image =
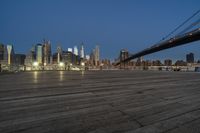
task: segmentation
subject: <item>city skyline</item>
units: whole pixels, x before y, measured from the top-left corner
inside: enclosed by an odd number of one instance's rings
[[[90,53],[93,46],[98,44],[101,48],[101,54],[102,58],[108,58],[113,60],[119,56],[119,51],[125,48],[131,53],[137,52],[156,43],[160,39],[167,34],[198,10],[200,2],[198,0],[188,1],[179,1],[181,0],[161,2],[156,0],[151,2],[143,1],[128,1],[124,2],[120,1],[97,1],[95,2],[88,0],[84,2],[80,1],[75,2],[71,1],[58,1],[60,2],[52,1],[22,1],[24,0],[16,1],[2,0],[0,7],[0,14],[2,17],[0,24],[1,31],[0,36],[0,41],[4,44],[10,44],[14,45],[16,53],[26,53],[33,44],[35,44],[44,38],[49,39],[53,45],[51,46],[54,51],[59,43],[64,49],[71,48],[76,45],[78,45],[83,41],[86,49],[86,53]],[[195,60],[200,59],[199,42],[195,42],[188,45],[178,47],[153,54],[143,57],[146,59],[157,59],[162,60],[169,58],[174,60],[181,59],[185,59],[185,55],[190,52],[195,53]],[[171,10],[168,10],[169,6]]]
[[[94,44],[93,48],[89,50],[85,49],[84,44],[82,41],[79,45],[75,45],[71,47],[63,48],[63,46],[61,45],[57,45],[56,49],[52,49],[53,46],[49,40],[45,40],[45,38],[42,43],[42,41],[30,46],[29,50],[28,50],[24,53],[20,53],[15,50],[16,49],[14,45],[10,44],[6,44],[0,43],[0,45],[8,46],[12,46],[12,50],[13,50],[15,54],[20,54],[24,55],[28,57],[31,51],[35,51],[38,48],[35,46],[39,45],[43,46],[44,51],[50,50],[49,51],[49,53],[44,52],[44,56],[45,54],[45,53],[52,56],[53,54],[67,51],[72,53],[77,56],[80,56],[81,58],[90,59],[92,58],[99,61],[101,59],[108,59],[112,62],[114,63],[115,61],[120,59],[121,53],[123,50],[127,51],[129,56],[123,59],[125,59],[132,55],[131,54],[127,49],[121,49],[119,52],[118,56],[114,59],[113,60],[108,58],[101,58],[101,55],[99,51],[99,45],[95,45]],[[142,56],[142,59],[148,61],[153,61],[158,60],[164,63],[165,61],[166,60],[171,59],[173,64],[174,63],[178,60],[182,60],[187,62],[187,55],[192,54],[193,62],[199,62],[200,60],[200,58],[196,57],[196,53],[195,53],[191,51],[187,53],[180,59],[165,58],[161,59],[157,58],[159,59],[144,58],[144,56]],[[46,57],[43,59],[45,64],[50,64],[45,62],[50,62],[50,58],[46,59],[45,59]],[[136,61],[141,58],[138,58],[131,61]],[[96,58],[96,53],[94,56],[94,54],[96,51],[98,56]],[[91,51],[89,52],[84,52],[86,51]],[[60,50],[57,49],[59,48]],[[97,49],[98,47],[98,51]],[[82,53],[83,51],[83,55]],[[95,46],[95,49],[94,47]]]

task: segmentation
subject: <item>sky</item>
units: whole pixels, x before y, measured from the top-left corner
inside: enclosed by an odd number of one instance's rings
[[[200,0],[0,0],[0,42],[4,44],[10,44],[14,45],[15,51],[17,53],[22,53],[27,54],[33,44],[41,43],[44,38],[51,41],[53,52],[59,44],[66,50],[66,49],[75,45],[78,46],[83,42],[87,55],[91,52],[95,45],[99,45],[100,49],[100,57],[105,58],[114,59],[118,57],[120,49],[126,49],[131,53],[136,53],[156,43],[173,30],[198,10],[200,9]],[[200,59],[200,41],[151,54],[144,57],[144,59],[149,59],[153,60],[158,59],[163,60],[169,58],[175,60],[181,59],[185,60],[185,55],[190,52],[195,53],[195,60]],[[199,14],[194,20],[200,18]]]

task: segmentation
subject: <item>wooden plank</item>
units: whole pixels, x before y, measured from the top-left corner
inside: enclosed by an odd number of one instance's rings
[[[32,133],[36,132],[45,133],[53,132],[88,133],[137,132],[170,132],[189,131],[194,132],[197,130],[188,130],[194,125],[198,130],[200,107],[200,92],[199,88],[200,84],[200,74],[196,73],[180,72],[139,71],[87,71],[83,74],[80,72],[65,72],[54,71],[50,72],[29,72],[6,75],[0,75],[0,132],[6,133],[15,132],[25,133],[27,132]]]

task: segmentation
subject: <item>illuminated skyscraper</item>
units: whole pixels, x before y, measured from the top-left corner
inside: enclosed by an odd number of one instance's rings
[[[12,62],[13,64],[14,58],[14,50],[12,45],[7,45],[7,58],[8,64],[9,66]]]
[[[83,42],[81,45],[80,52],[80,58],[84,59],[84,48],[83,44],[84,46]]]
[[[72,48],[68,48],[68,50],[67,51],[72,53],[73,49],[72,51]]]
[[[86,60],[90,60],[90,55],[86,55]]]
[[[78,63],[79,65],[79,61],[78,50],[77,46],[74,46],[73,53],[73,64],[77,65]]]
[[[42,44],[37,44],[36,47],[36,60],[40,66],[41,65],[43,64],[43,48]]]
[[[77,46],[74,46],[74,55],[78,56],[78,50]]]
[[[50,64],[51,62],[51,46],[50,41],[46,41],[44,40],[43,48],[44,52],[44,65]]]
[[[60,63],[62,54],[62,50],[61,46],[58,46],[57,49],[57,63]]]

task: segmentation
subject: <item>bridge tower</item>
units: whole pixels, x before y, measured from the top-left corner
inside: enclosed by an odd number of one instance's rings
[[[120,69],[128,69],[129,61],[127,62],[122,62],[129,57],[129,54],[127,50],[123,49],[120,51],[120,63],[121,61],[120,65]]]

